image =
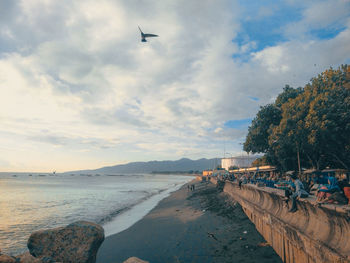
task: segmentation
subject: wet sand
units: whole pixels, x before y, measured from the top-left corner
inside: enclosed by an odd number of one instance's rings
[[[195,191],[189,191],[186,185],[163,200],[147,215],[141,220],[128,229],[124,231],[106,238],[98,253],[97,263],[115,263],[122,262],[130,257],[135,256],[152,263],[193,262],[201,263],[218,262],[262,262],[277,263],[282,261],[270,246],[266,245],[264,240],[243,212],[240,206],[231,202],[227,195],[221,192],[212,184],[197,182]]]

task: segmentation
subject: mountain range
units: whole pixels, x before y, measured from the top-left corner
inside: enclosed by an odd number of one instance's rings
[[[112,166],[104,167],[98,169],[90,170],[84,170],[65,172],[68,173],[72,173],[89,174],[93,173],[98,174],[124,174],[141,173],[145,173],[178,172],[201,171],[208,169],[212,169],[217,167],[221,162],[220,158],[207,159],[203,158],[198,160],[192,160],[187,158],[183,158],[175,161],[160,161],[138,162],[133,162],[125,164]]]

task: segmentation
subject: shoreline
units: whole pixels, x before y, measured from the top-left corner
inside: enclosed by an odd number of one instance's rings
[[[152,263],[163,262],[232,262],[232,258],[238,262],[282,262],[280,258],[264,240],[243,212],[239,205],[228,204],[229,200],[226,194],[219,192],[213,184],[191,181],[161,201],[143,218],[125,230],[107,237],[100,249],[97,256],[97,263],[122,262],[130,257],[135,256]],[[191,192],[187,188],[187,184],[195,184],[196,190]]]
[[[177,191],[187,183],[179,183],[168,189],[167,189],[160,193],[154,195],[135,205],[126,211],[122,213],[116,217],[112,220],[101,226],[105,229],[105,236],[108,237],[121,232],[131,227],[149,213],[153,209],[164,199],[171,195],[172,193]]]

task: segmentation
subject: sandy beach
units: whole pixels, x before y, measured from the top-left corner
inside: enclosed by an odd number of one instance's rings
[[[127,230],[106,238],[98,253],[97,263],[115,263],[122,262],[130,257],[135,256],[152,263],[181,262],[272,262],[282,262],[272,248],[266,244],[261,236],[243,212],[239,205],[232,204],[226,195],[218,191],[214,185],[200,182],[195,182],[195,191],[189,191],[186,185],[163,200],[147,215]]]

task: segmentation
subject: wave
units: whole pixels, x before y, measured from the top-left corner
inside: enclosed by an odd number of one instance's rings
[[[111,221],[112,220],[117,216],[122,213],[130,209],[131,207],[129,206],[125,206],[127,207],[123,207],[117,210],[113,211],[103,218],[97,221],[97,223],[102,225],[106,223]]]
[[[105,176],[109,176],[114,177],[112,176],[117,177],[134,177],[138,178],[140,177],[144,177],[144,175],[142,174],[104,174]]]
[[[162,200],[168,196],[173,192],[177,190],[187,182],[182,182],[180,183],[174,183],[171,187],[166,189],[162,189],[151,195],[142,199],[142,201],[136,203],[123,210],[122,212],[117,213],[115,217],[109,217],[109,221],[106,221],[102,224],[105,230],[105,235],[108,236],[118,233],[130,227],[134,224],[140,220],[147,214]]]
[[[119,215],[127,211],[128,211],[137,205],[141,203],[146,201],[152,197],[161,193],[167,190],[168,189],[161,189],[154,192],[146,191],[147,190],[141,191],[132,191],[134,190],[120,191],[122,192],[130,194],[131,193],[138,193],[147,194],[142,198],[137,200],[133,203],[126,204],[122,207],[117,209],[117,210],[112,211],[108,214],[102,218],[97,220],[97,223],[102,225],[112,221],[113,220]]]

